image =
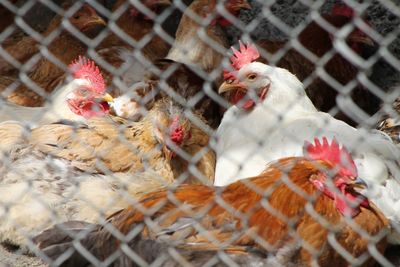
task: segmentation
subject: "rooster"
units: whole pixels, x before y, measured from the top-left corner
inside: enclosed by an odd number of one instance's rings
[[[328,143],[325,137],[321,142],[317,139],[314,145],[306,142],[304,146],[305,156],[284,158],[272,163],[258,176],[239,181],[222,188],[215,188],[197,185],[183,185],[170,192],[163,190],[145,195],[135,207],[129,207],[118,212],[109,218],[109,225],[97,226],[81,222],[68,222],[48,230],[35,238],[35,242],[51,260],[64,261],[62,266],[88,266],[90,262],[95,265],[107,260],[114,266],[136,266],[135,260],[129,256],[135,253],[144,261],[141,265],[150,264],[163,254],[162,266],[181,266],[182,262],[196,266],[201,266],[219,253],[224,252],[228,257],[220,260],[216,256],[212,264],[224,262],[234,266],[233,259],[242,266],[311,266],[315,264],[322,266],[345,266],[356,262],[362,266],[373,266],[374,260],[369,251],[371,245],[382,254],[386,248],[386,238],[382,236],[388,227],[388,222],[377,208],[368,202],[367,198],[357,192],[363,186],[357,176],[356,167],[349,152],[335,141]],[[75,243],[79,243],[95,257],[97,261],[80,253],[83,249],[75,249]],[[345,251],[335,250],[336,246],[340,246]]]
[[[347,59],[348,57],[334,51],[335,34],[328,31],[316,21],[312,21],[303,29],[297,37],[299,42],[309,51],[321,59],[329,52],[335,52],[323,66],[324,70],[341,85],[346,85],[356,79],[359,69]],[[340,95],[340,91],[331,87],[321,78],[317,77],[307,86],[306,91],[308,95],[314,104],[319,110],[327,112],[338,105],[341,110],[335,117],[353,124],[356,118],[352,118],[351,114],[346,111],[346,107],[340,104],[340,98],[338,98],[338,103],[336,103],[336,96]],[[290,49],[285,55],[280,58],[276,64],[279,67],[287,69],[294,74],[302,81],[309,79],[316,70],[316,65],[300,52],[294,49]],[[377,46],[372,39],[359,29],[355,28],[345,39],[348,47],[356,54],[361,57],[366,58],[370,56],[372,52],[376,50]],[[355,14],[354,10],[344,4],[336,3],[333,8],[330,14],[322,15],[322,19],[327,22],[338,31],[342,28],[351,24]],[[371,115],[378,111],[379,107],[379,99],[360,85],[352,87],[351,97],[356,104],[363,110]],[[274,54],[280,50],[286,44],[279,42],[273,42],[266,40],[262,40],[257,43],[261,48],[270,53]]]
[[[52,92],[63,78],[64,70],[57,64],[44,57],[38,60],[36,57],[31,58],[35,53],[39,51],[35,44],[36,43],[32,37],[25,37],[29,39],[26,39],[9,49],[9,54],[16,59],[27,66],[34,65],[26,74],[28,79],[35,85],[23,81],[25,74],[19,74],[23,79],[19,80],[4,78],[0,79],[0,89],[8,100],[17,104],[27,106],[42,106],[46,93]],[[68,64],[80,55],[85,54],[88,46],[76,36],[64,29],[54,39],[52,36],[57,29],[61,27],[62,16],[56,16],[51,22],[46,31],[43,35],[52,41],[46,46],[50,53],[61,63]],[[89,37],[92,37],[105,27],[105,21],[100,17],[93,8],[86,4],[68,19],[72,26]]]
[[[306,94],[302,83],[290,72],[282,68],[274,67],[255,61],[259,55],[254,45],[246,46],[242,44],[240,52],[235,50],[235,54],[232,58],[232,66],[236,71],[227,72],[224,77],[228,79],[221,86],[218,92],[228,94],[230,99],[235,104],[226,112],[217,132],[218,143],[216,145],[217,156],[216,175],[216,185],[227,185],[235,180],[255,175],[262,171],[266,162],[289,156],[299,156],[302,152],[302,140],[312,141],[315,136],[319,137],[323,135],[331,139],[335,138],[351,150],[360,176],[365,179],[370,187],[368,191],[369,197],[390,220],[394,228],[389,240],[394,243],[398,243],[400,239],[396,230],[400,225],[400,210],[396,204],[399,198],[400,185],[395,176],[398,172],[400,153],[398,149],[387,136],[379,132],[372,132],[362,128],[356,129],[326,113],[320,112],[316,109]]]
[[[0,193],[2,197],[0,201],[0,241],[26,247],[29,238],[52,225],[53,221],[63,221],[71,219],[99,222],[102,218],[124,207],[140,195],[174,182],[176,178],[194,183],[213,184],[215,164],[209,167],[210,155],[202,146],[208,146],[208,137],[185,116],[182,108],[164,98],[159,100],[140,122],[115,123],[111,118],[105,117],[88,119],[85,123],[72,124],[56,123],[41,126],[29,131],[15,123],[7,122],[0,125],[1,147],[0,176]],[[176,167],[170,162],[175,156],[191,153],[198,158],[191,162],[192,169],[199,176],[198,180],[180,166]],[[187,148],[191,148],[194,142],[198,151],[185,152]]]
[[[83,57],[79,57],[69,65],[69,69],[73,77],[73,80],[64,84],[60,85],[50,97],[48,103],[43,107],[26,107],[7,102],[2,103],[0,110],[0,121],[14,120],[28,124],[32,127],[55,122],[61,120],[71,120],[77,122],[96,116],[103,116],[109,113],[109,107],[107,102],[112,100],[111,96],[106,93],[106,87],[104,79],[97,66],[91,61]]]

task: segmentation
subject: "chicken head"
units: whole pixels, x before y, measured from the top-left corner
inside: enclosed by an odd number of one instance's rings
[[[72,25],[80,31],[89,37],[94,37],[106,26],[106,22],[98,15],[94,8],[93,8],[87,4],[84,4],[75,14],[71,16],[69,20]]]
[[[253,67],[248,68],[247,65],[248,65],[260,57],[260,55],[255,46],[251,45],[247,45],[247,46],[240,42],[240,49],[239,51],[232,47],[234,54],[231,58],[232,66],[233,69],[239,71],[235,72],[224,70],[224,77],[225,81],[219,89],[219,93],[229,93],[228,96],[229,100],[234,104],[246,109],[250,109],[254,107],[257,101],[264,100],[269,89],[270,85],[270,78],[264,73]]]
[[[71,111],[86,118],[105,115],[109,112],[109,107],[107,101],[109,96],[106,92],[106,86],[102,74],[94,62],[83,57],[80,57],[68,66],[74,78],[74,80],[66,93],[66,100]]]
[[[328,172],[322,172],[317,175],[310,177],[310,182],[319,190],[330,198],[334,200],[336,208],[342,215],[354,217],[361,212],[360,206],[368,208],[370,206],[367,198],[357,192],[357,190],[366,189],[366,184],[362,179],[358,178],[357,169],[353,159],[351,155],[345,147],[340,147],[337,141],[334,138],[330,144],[326,137],[322,137],[322,144],[319,139],[315,138],[315,145],[305,141],[304,150],[305,157],[310,160],[320,160],[332,166],[332,170],[331,181],[327,175]]]
[[[168,99],[162,99],[157,101],[152,109],[155,115],[155,136],[159,142],[163,146],[163,150],[165,154],[171,157],[175,156],[178,149],[180,149],[191,137],[191,123],[189,119],[184,115],[184,110],[180,107],[173,103]]]

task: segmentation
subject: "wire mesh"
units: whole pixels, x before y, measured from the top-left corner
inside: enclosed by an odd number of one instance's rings
[[[0,151],[0,266],[399,266],[400,221],[399,122],[400,41],[399,36],[400,10],[398,1],[346,1],[174,0],[110,0],[66,1],[0,0]]]

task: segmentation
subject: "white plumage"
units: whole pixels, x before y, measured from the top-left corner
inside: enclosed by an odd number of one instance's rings
[[[140,103],[140,95],[136,92],[140,90],[144,91],[148,89],[150,85],[145,82],[135,82],[129,89],[127,93],[113,99],[110,105],[117,116],[133,121],[138,121],[143,115],[146,111],[146,107]]]
[[[359,176],[367,182],[370,187],[368,196],[392,222],[393,226],[400,226],[400,206],[398,202],[400,196],[399,167],[400,152],[386,135],[377,131],[368,131],[364,129],[356,129],[326,113],[317,111],[305,93],[302,83],[292,74],[284,69],[273,67],[257,62],[253,62],[242,67],[237,74],[238,79],[242,85],[244,84],[249,92],[269,85],[269,89],[265,99],[250,111],[242,110],[236,106],[232,106],[225,114],[220,126],[217,131],[217,159],[215,184],[220,186],[228,184],[240,179],[258,175],[265,167],[268,162],[284,157],[303,155],[302,147],[305,141],[311,142],[317,137],[327,136],[328,140],[336,138],[339,143],[347,147],[353,156],[357,167]],[[389,238],[392,243],[400,243],[400,236],[394,232]],[[255,73],[258,77],[252,81],[248,79],[248,73]],[[220,88],[233,86],[226,82]]]
[[[73,167],[67,160],[55,158],[38,151],[31,147],[13,150],[10,156],[13,165],[0,164],[0,171],[4,174],[1,178],[0,193],[1,197],[0,204],[0,241],[18,245],[25,251],[28,247],[28,240],[54,224],[72,220],[81,220],[89,222],[101,222],[109,215],[125,207],[135,200],[131,197],[140,192],[144,192],[151,189],[158,182],[159,187],[163,187],[162,179],[154,179],[159,175],[150,172],[144,173],[139,172],[135,174],[118,172],[107,175],[85,173]]]

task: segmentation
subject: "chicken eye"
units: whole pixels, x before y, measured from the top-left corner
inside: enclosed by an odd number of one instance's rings
[[[86,89],[81,88],[81,89],[78,90],[78,94],[81,96],[85,97],[89,95],[89,91]]]
[[[255,80],[257,77],[257,75],[255,74],[249,74],[247,77],[248,80]]]
[[[78,20],[80,17],[80,15],[75,15],[72,17],[76,20]]]

